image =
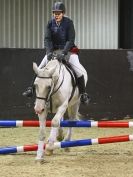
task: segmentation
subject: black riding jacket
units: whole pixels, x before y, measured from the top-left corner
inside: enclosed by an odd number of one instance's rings
[[[61,22],[58,26],[54,18],[51,19],[48,23],[46,29],[44,41],[44,45],[46,49],[46,53],[52,52],[54,50],[59,49],[63,49],[63,51],[66,55],[68,51],[76,45],[74,44],[75,38],[75,31],[73,23],[73,21],[67,17],[63,17],[62,21]]]

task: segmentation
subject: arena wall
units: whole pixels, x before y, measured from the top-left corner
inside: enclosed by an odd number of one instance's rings
[[[84,119],[114,119],[124,118],[133,115],[133,107],[132,103],[133,97],[133,83],[132,60],[133,50],[92,50],[82,49],[79,54],[81,62],[86,69],[88,73],[88,78],[87,91],[91,98],[91,103],[87,106],[80,105],[80,111]],[[25,89],[30,83],[32,79],[33,74],[32,66],[32,62],[37,62],[38,65],[45,54],[45,50],[41,49],[11,49],[7,48],[3,49],[1,47],[0,52],[0,115],[0,119],[31,119],[34,117],[38,118],[34,113],[33,107],[35,98],[29,99],[22,96],[22,93]]]

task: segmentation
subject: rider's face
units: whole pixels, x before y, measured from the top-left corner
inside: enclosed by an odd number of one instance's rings
[[[61,22],[62,19],[64,15],[64,13],[60,11],[54,11],[53,13],[54,19],[55,17],[56,22]]]

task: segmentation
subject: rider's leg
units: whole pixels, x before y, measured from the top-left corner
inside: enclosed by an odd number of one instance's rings
[[[36,76],[36,74],[35,74],[29,87],[24,91],[22,95],[24,96],[31,97],[33,96],[34,92],[34,83]],[[39,68],[43,68],[47,63],[47,55],[45,55],[45,56],[41,62],[39,66]]]
[[[23,96],[32,97],[34,93],[34,83],[36,76],[36,74],[34,74],[34,75],[31,82],[30,86],[22,93]]]
[[[87,93],[86,94],[86,90],[84,76],[83,75],[77,78],[79,79],[77,80],[78,82],[79,94],[80,92],[81,98],[80,99],[82,103],[87,104],[88,104],[90,99]]]
[[[86,72],[83,66],[80,64],[79,59],[77,54],[72,54],[71,56],[70,54],[69,62],[71,66],[75,72],[77,76],[77,77],[79,92],[81,96],[80,100],[81,100],[82,103],[86,104],[88,103],[90,99],[87,93],[86,92],[86,85],[84,77],[84,74],[86,74]]]

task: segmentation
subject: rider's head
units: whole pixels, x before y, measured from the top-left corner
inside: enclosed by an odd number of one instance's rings
[[[52,9],[53,15],[56,21],[59,22],[61,21],[65,13],[65,5],[61,2],[55,2],[55,4],[54,4]]]

